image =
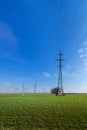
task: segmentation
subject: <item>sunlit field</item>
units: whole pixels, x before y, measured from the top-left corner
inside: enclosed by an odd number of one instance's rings
[[[28,95],[28,94],[23,95],[19,94],[1,94],[0,97],[0,130],[87,130],[87,95],[85,94],[77,94],[61,96],[57,96],[49,94],[32,94]]]

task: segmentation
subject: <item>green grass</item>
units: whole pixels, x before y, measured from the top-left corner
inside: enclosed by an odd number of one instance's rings
[[[7,94],[3,94],[5,95],[0,95],[0,130],[87,130],[87,95],[85,94],[78,94],[62,96],[48,95],[42,94],[37,94],[35,95],[31,94],[29,95],[27,94],[23,96],[21,94],[17,95]]]

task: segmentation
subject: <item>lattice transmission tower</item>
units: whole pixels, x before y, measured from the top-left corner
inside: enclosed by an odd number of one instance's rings
[[[55,60],[60,63],[58,65],[59,70],[58,75],[58,83],[56,95],[64,95],[63,84],[62,73],[62,69],[63,65],[62,67],[62,61],[64,61],[64,59],[62,57],[63,55],[61,51],[60,52],[58,55],[60,57]]]
[[[37,84],[36,82],[34,85],[34,94],[36,94]]]

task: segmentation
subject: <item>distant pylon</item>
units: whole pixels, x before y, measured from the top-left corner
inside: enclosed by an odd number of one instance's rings
[[[58,68],[59,67],[58,80],[58,86],[56,95],[60,94],[58,95],[64,95],[63,85],[62,74],[62,61],[64,61],[64,59],[62,59],[63,54],[62,54],[61,50],[59,54],[58,53],[59,59],[57,59],[55,60],[59,62]]]
[[[15,88],[15,93],[19,94],[17,93],[19,93],[19,88]]]
[[[23,82],[22,89],[22,93],[23,95],[25,91],[24,84]]]
[[[37,84],[36,82],[34,85],[34,94],[36,94]]]

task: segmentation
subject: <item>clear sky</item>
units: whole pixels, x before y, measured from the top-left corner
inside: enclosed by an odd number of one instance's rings
[[[57,77],[58,71],[57,64],[54,60],[57,58],[57,54],[61,50],[64,54],[64,58],[66,59],[63,63],[64,67],[63,68],[63,84],[65,92],[87,92],[87,0],[2,0],[0,3],[0,92],[14,92],[18,87],[20,92],[21,92],[23,82],[27,92],[33,92],[35,81],[37,84],[37,91],[40,92],[44,91],[48,91],[52,88],[57,86]]]

